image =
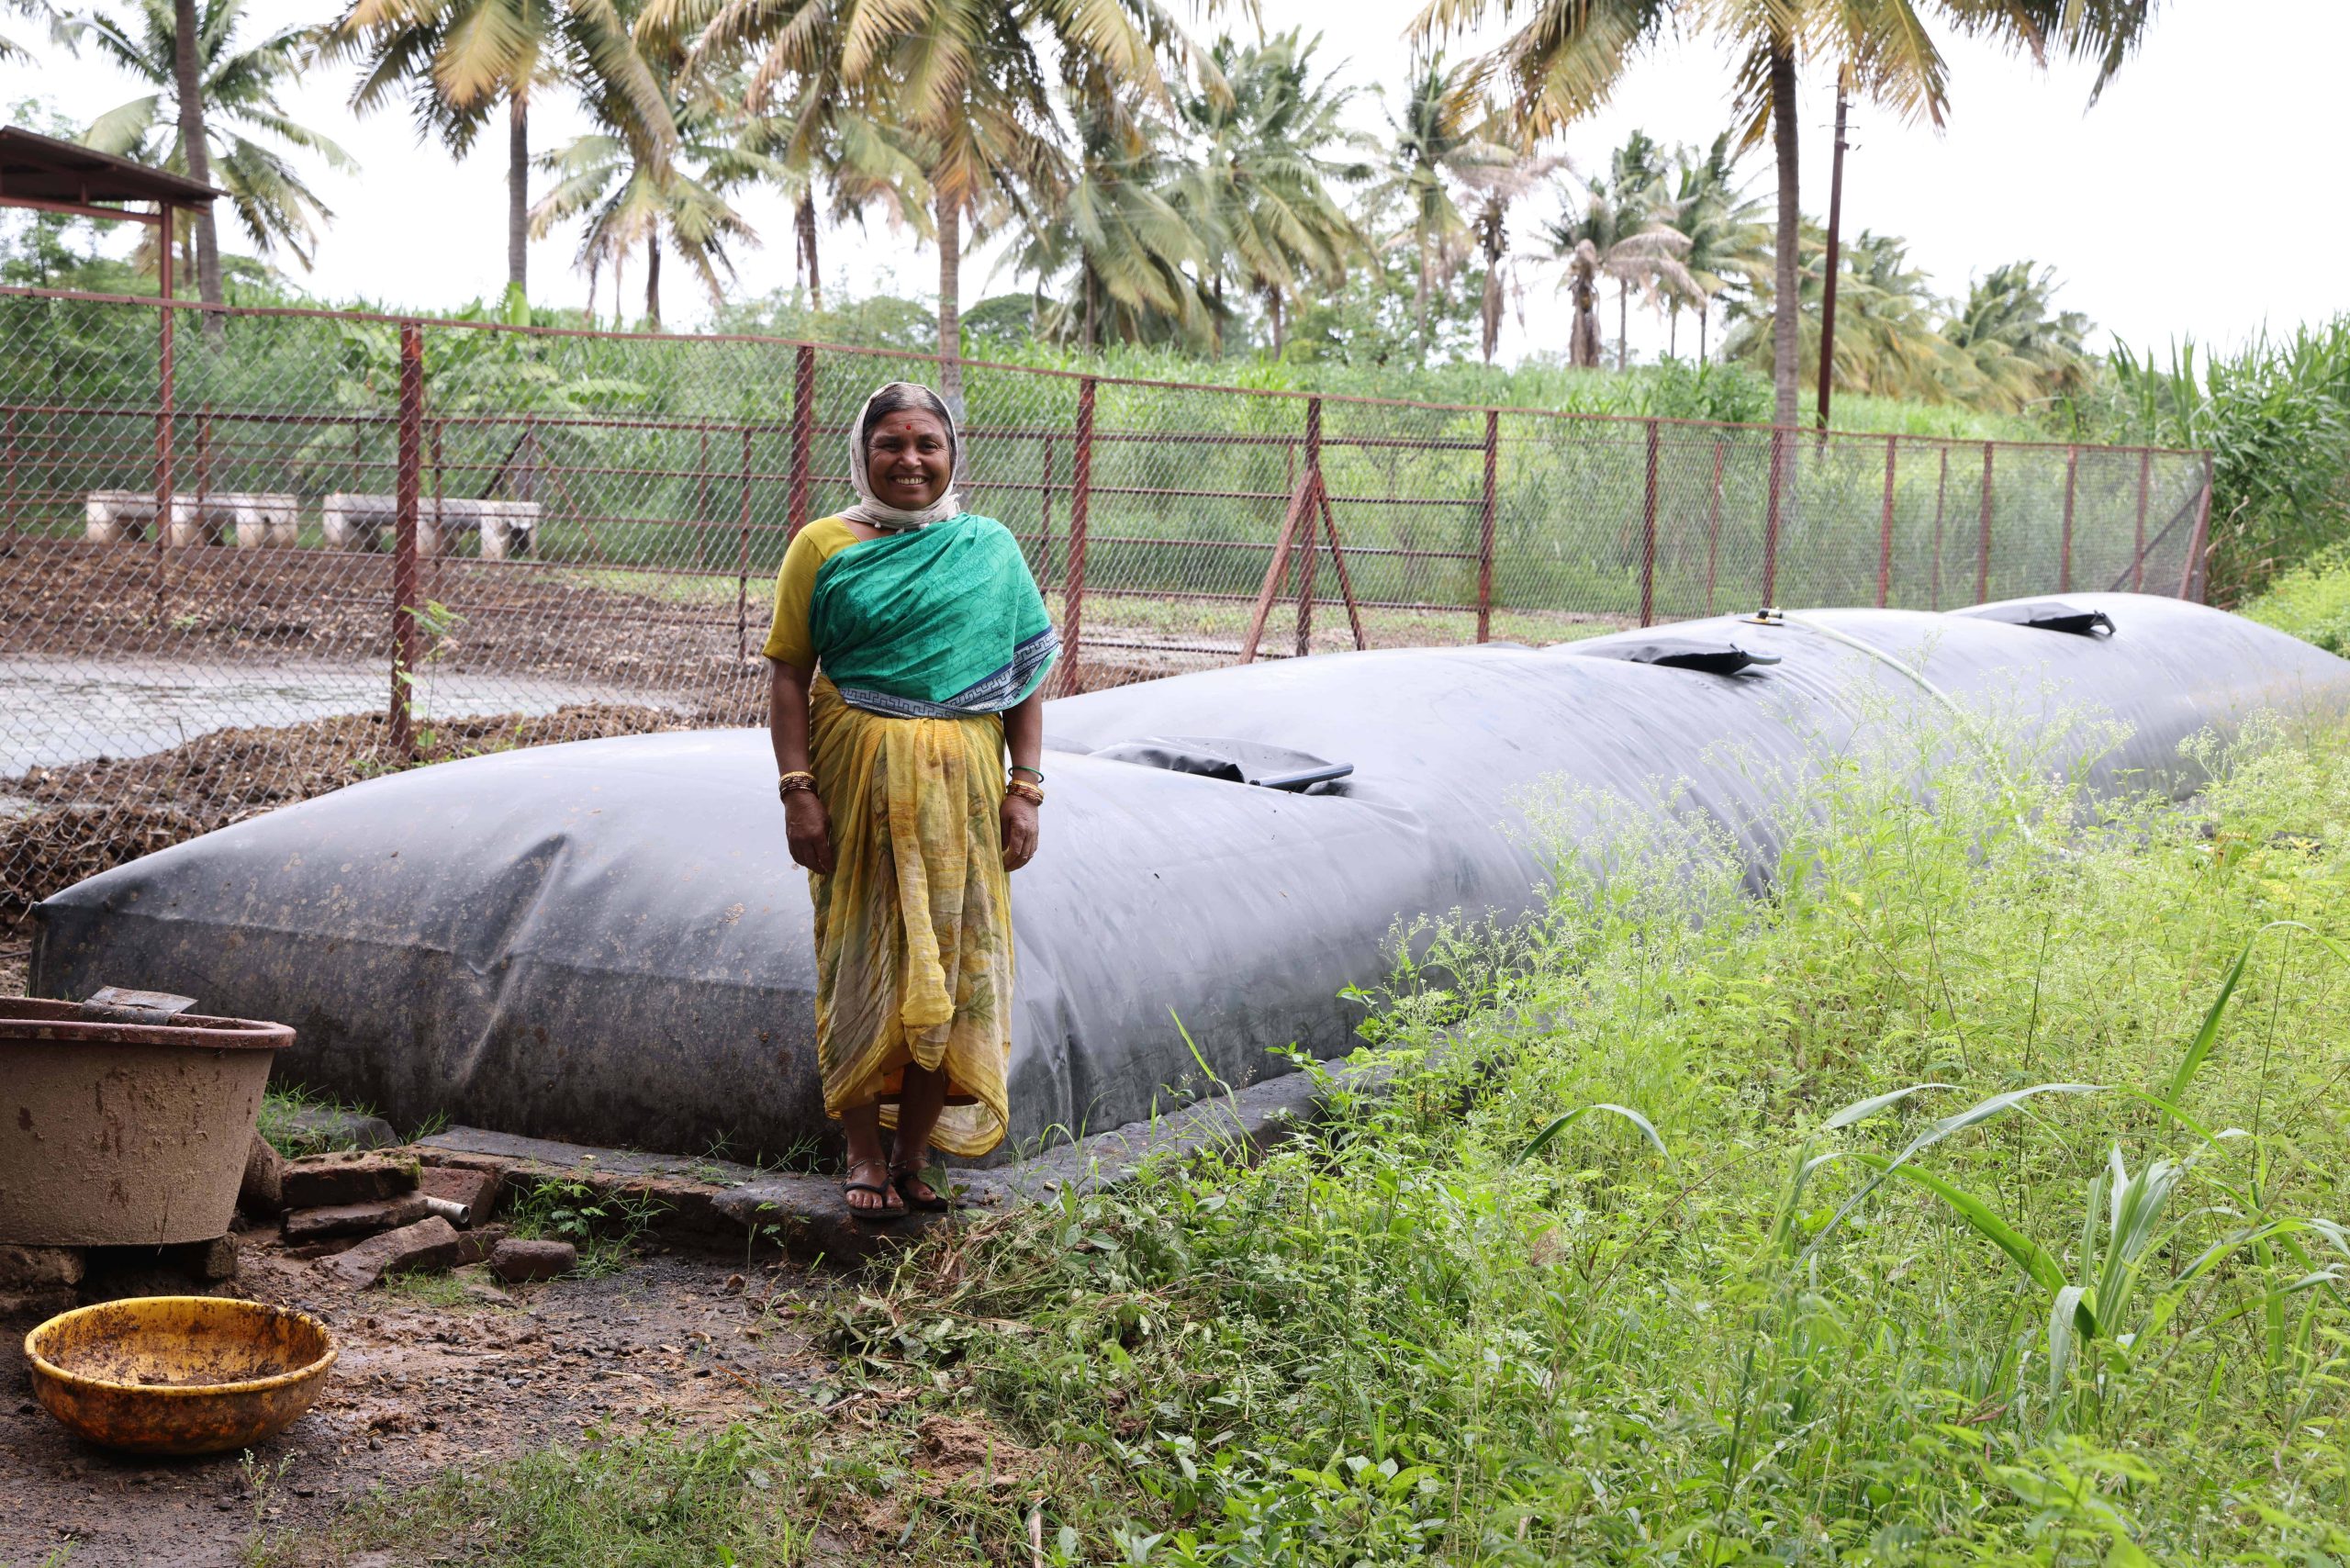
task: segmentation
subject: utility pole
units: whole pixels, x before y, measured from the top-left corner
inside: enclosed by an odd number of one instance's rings
[[[1840,257],[1841,197],[1846,141],[1849,68],[1839,71],[1832,157],[1831,189],[1826,242],[1820,356],[1818,378],[1818,427],[1826,433],[1830,423],[1836,299]]]

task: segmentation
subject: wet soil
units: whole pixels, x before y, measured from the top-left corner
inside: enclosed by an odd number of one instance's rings
[[[254,1536],[315,1528],[373,1490],[407,1491],[453,1468],[474,1473],[499,1460],[578,1439],[592,1428],[621,1435],[657,1428],[684,1433],[723,1426],[773,1406],[830,1398],[824,1359],[811,1351],[789,1314],[805,1283],[792,1269],[691,1253],[652,1252],[609,1277],[502,1288],[479,1266],[458,1271],[455,1305],[431,1305],[396,1287],[352,1293],[277,1245],[271,1231],[243,1236],[243,1269],[224,1293],[301,1307],[329,1323],[341,1357],[313,1409],[251,1454],[170,1460],[115,1454],[72,1437],[35,1402],[18,1357],[0,1378],[0,1565],[31,1568],[67,1548],[71,1568],[234,1564]],[[33,1320],[0,1320],[0,1333],[14,1340]]]

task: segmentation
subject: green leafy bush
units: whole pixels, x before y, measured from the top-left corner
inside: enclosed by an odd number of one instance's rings
[[[2350,550],[2337,547],[2276,577],[2260,596],[2241,608],[2244,614],[2337,655],[2350,657]]]

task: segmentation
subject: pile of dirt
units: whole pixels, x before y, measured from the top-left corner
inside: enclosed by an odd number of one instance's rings
[[[40,768],[0,781],[0,796],[14,796],[25,808],[0,818],[0,934],[20,923],[32,902],[88,876],[284,804],[306,800],[383,773],[498,751],[583,739],[707,727],[709,715],[625,703],[569,706],[551,713],[439,720],[419,730],[414,757],[401,758],[390,749],[383,714],[345,715],[280,727],[223,729],[152,755]]]

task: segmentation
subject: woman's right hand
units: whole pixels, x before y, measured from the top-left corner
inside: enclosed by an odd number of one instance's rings
[[[813,790],[797,790],[789,792],[785,799],[787,838],[792,860],[812,872],[828,876],[834,870],[834,855],[830,837],[828,814],[819,796]]]

